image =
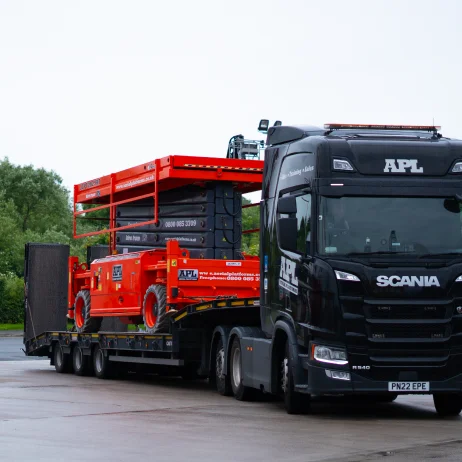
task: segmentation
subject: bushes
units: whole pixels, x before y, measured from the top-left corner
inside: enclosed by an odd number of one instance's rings
[[[13,275],[0,275],[0,323],[23,323],[24,303],[24,283],[23,279]]]

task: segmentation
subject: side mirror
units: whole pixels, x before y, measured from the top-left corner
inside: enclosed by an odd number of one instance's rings
[[[287,197],[280,198],[278,202],[277,208],[277,212],[281,214],[292,214],[297,212],[297,207],[296,200],[295,196],[285,196]]]
[[[297,218],[278,218],[278,231],[279,243],[282,248],[289,251],[297,252]],[[286,211],[281,213],[287,213]]]

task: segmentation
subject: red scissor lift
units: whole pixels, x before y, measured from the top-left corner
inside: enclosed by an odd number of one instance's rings
[[[158,195],[164,191],[177,190],[192,185],[205,187],[209,182],[228,182],[239,193],[259,192],[262,183],[263,161],[230,159],[202,158],[172,155],[125,170],[82,183],[74,186],[74,218],[73,229],[75,238],[109,233],[110,256],[92,261],[89,268],[75,257],[69,259],[68,317],[75,320],[76,331],[81,332],[98,332],[103,316],[117,317],[127,324],[139,324],[144,323],[148,332],[165,332],[168,328],[168,318],[170,314],[177,313],[189,305],[224,298],[246,298],[259,296],[260,275],[258,258],[244,255],[242,260],[227,260],[190,258],[189,251],[180,247],[176,240],[168,241],[166,247],[124,254],[117,254],[115,232],[158,223]],[[142,200],[153,197],[154,215],[151,219],[124,226],[116,227],[116,207]],[[109,208],[109,229],[77,234],[77,218],[91,219],[91,213]],[[83,204],[92,205],[92,209],[80,210]]]

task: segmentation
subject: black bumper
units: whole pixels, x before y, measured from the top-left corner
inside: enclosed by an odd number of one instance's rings
[[[326,374],[325,370],[335,370],[335,368],[323,367],[319,367],[309,364],[305,367],[308,373],[308,386],[297,387],[298,391],[315,395],[355,394],[366,394],[389,393],[388,385],[388,381],[379,381],[366,378],[350,371],[351,380],[349,381],[330,378]],[[400,394],[422,394],[445,393],[462,393],[462,373],[446,380],[433,381],[429,380],[430,388],[429,392],[417,392],[413,391],[407,392],[392,392]]]

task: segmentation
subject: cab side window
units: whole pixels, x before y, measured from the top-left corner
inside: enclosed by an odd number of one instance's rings
[[[293,195],[293,193],[284,195],[279,199],[278,214],[278,235],[281,248],[304,255],[310,254],[311,228],[311,194],[305,193]]]
[[[311,228],[311,194],[304,194],[296,197],[297,207],[297,252],[304,254],[310,254]]]

